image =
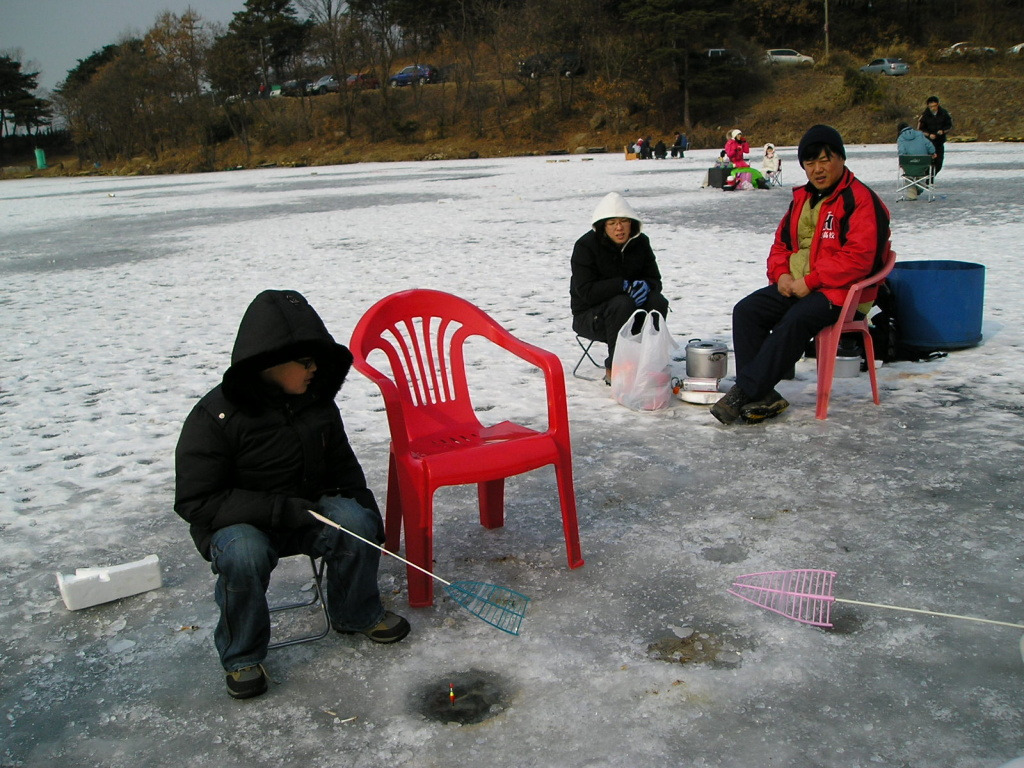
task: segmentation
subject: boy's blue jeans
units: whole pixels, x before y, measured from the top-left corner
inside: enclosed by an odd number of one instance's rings
[[[266,596],[271,574],[281,557],[303,554],[324,558],[326,563],[326,601],[332,625],[341,631],[359,631],[375,626],[384,616],[377,580],[380,551],[334,528],[317,523],[308,528],[265,531],[248,524],[232,525],[215,531],[210,545],[211,567],[216,576],[215,599],[220,609],[220,618],[214,634],[215,642],[224,670],[230,672],[260,663],[265,659],[270,639],[270,617]],[[379,514],[348,498],[324,496],[319,501],[319,513],[371,541],[383,541],[383,528]]]

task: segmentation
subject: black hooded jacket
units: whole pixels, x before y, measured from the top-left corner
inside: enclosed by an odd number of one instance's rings
[[[200,553],[208,560],[212,532],[232,524],[247,523],[267,531],[318,524],[306,511],[323,495],[338,495],[356,499],[362,506],[379,511],[362,469],[348,441],[335,398],[352,364],[351,351],[334,341],[318,314],[296,291],[267,291],[257,295],[244,314],[233,348],[230,368],[225,372],[222,383],[200,400],[186,419],[177,444],[175,511],[190,524],[190,532]],[[260,373],[267,368],[306,356],[315,358],[317,371],[305,394],[291,396],[262,381]]]
[[[620,248],[604,233],[602,226],[601,231],[591,229],[576,241],[571,259],[570,300],[570,310],[574,316],[624,293],[622,281],[646,280],[654,294],[662,291],[662,278],[648,236],[641,232],[633,236]]]

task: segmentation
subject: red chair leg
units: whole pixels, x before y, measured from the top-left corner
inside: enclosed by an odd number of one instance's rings
[[[865,356],[872,392],[873,400],[876,405],[880,405],[880,395],[878,387],[875,363],[873,341],[869,331],[865,328],[861,330],[865,352]]]
[[[386,506],[385,515],[385,548],[389,551],[399,553],[402,519],[402,507],[400,483],[394,454],[389,454],[389,463]]]
[[[584,564],[579,540],[576,504],[571,465],[571,459],[562,458],[555,466],[562,518],[564,538],[566,543],[568,566],[571,570],[577,568]]]
[[[504,486],[505,482],[503,478],[478,483],[479,512],[481,525],[488,529],[498,528],[504,526]]]
[[[407,508],[404,518],[406,553],[406,559],[433,573],[432,522],[432,499],[421,500],[422,506],[412,514]],[[407,566],[407,576],[409,605],[415,607],[426,607],[433,604],[433,579],[416,569]]]
[[[823,420],[827,418],[828,408],[835,367],[835,361],[841,332],[838,326],[834,325],[821,330],[816,337],[817,393],[816,418]]]

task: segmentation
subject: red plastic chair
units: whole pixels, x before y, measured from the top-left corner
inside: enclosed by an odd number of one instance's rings
[[[477,483],[481,524],[488,529],[504,525],[504,478],[551,464],[555,466],[569,568],[582,567],[572,470],[571,446],[562,363],[554,354],[518,340],[480,309],[457,296],[432,290],[410,290],[385,297],[368,310],[355,327],[351,342],[355,368],[377,384],[384,398],[391,436],[385,525],[387,550],[397,552],[404,522],[407,560],[433,571],[433,495],[442,486]],[[543,433],[506,420],[485,428],[475,415],[468,386],[463,354],[464,342],[475,335],[483,337],[544,371],[548,410],[548,428]],[[409,601],[411,606],[427,606],[433,603],[433,579],[408,567]],[[391,366],[390,377],[366,361],[377,350],[384,352]]]
[[[834,377],[835,364],[840,338],[846,332],[861,332],[874,403],[880,405],[880,399],[874,362],[874,348],[866,318],[856,319],[855,315],[865,289],[884,280],[892,270],[896,260],[896,253],[890,249],[887,253],[881,270],[862,281],[854,284],[848,291],[839,319],[835,324],[824,329],[817,334],[815,341],[817,368],[817,397],[816,418],[823,420],[827,418],[830,395]]]

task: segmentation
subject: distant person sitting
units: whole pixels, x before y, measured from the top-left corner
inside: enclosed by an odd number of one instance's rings
[[[574,332],[580,336],[608,344],[608,355],[605,361],[605,383],[610,385],[612,362],[618,333],[636,310],[657,311],[664,317],[670,306],[661,293],[662,281],[656,258],[636,212],[619,193],[612,192],[605,196],[594,209],[591,229],[576,241],[571,258],[570,302]]]
[[[935,146],[922,132],[911,128],[905,121],[898,124],[897,152],[899,156],[927,156],[935,159]],[[905,191],[907,200],[916,200],[919,194],[919,187],[915,184],[907,187]]]
[[[666,159],[668,150],[663,140],[659,140],[656,144],[654,148],[654,157],[657,159]]]
[[[674,138],[673,144],[670,150],[672,157],[684,157],[684,153],[688,148],[688,140],[685,134],[681,133],[677,133]]]
[[[770,185],[780,185],[779,179],[782,167],[781,158],[778,154],[773,144],[769,143],[764,145],[763,152],[762,169],[765,178]]]

